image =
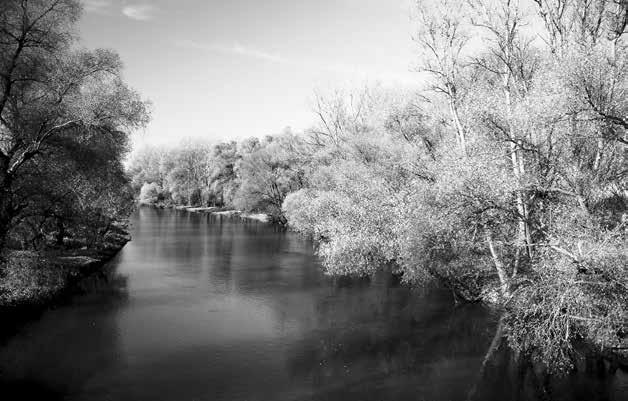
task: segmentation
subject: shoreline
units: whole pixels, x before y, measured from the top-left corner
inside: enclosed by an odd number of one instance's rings
[[[124,247],[131,239],[130,235],[125,231],[120,230],[108,239],[102,248],[97,250],[67,250],[57,252],[40,253],[29,251],[13,251],[10,255],[12,266],[8,268],[3,282],[0,286],[0,317],[5,323],[0,330],[0,342],[8,338],[24,324],[32,320],[47,310],[52,309],[78,293],[82,280],[104,271],[106,266]],[[23,276],[26,280],[20,281]]]
[[[142,203],[138,203],[138,207],[152,207],[162,209],[167,209],[180,210],[195,213],[204,213],[217,216],[232,217],[238,217],[243,220],[252,220],[264,223],[272,223],[274,218],[270,215],[265,213],[251,213],[243,212],[239,210],[213,206],[211,207],[186,206],[178,205],[154,204]]]

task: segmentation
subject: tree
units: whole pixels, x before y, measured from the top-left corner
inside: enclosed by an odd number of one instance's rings
[[[625,350],[627,326],[626,291],[628,191],[626,184],[627,57],[625,35],[628,10],[622,2],[599,0],[516,1],[512,0],[469,0],[465,4],[420,2],[418,35],[423,69],[433,76],[424,95],[400,104],[373,101],[373,91],[354,107],[350,97],[318,100],[315,112],[319,123],[311,131],[312,157],[304,178],[305,188],[287,195],[282,208],[291,226],[318,239],[318,252],[328,273],[368,275],[380,268],[391,268],[412,284],[439,279],[460,298],[472,301],[484,300],[501,304],[505,313],[500,325],[513,348],[557,371],[571,366],[574,343],[581,342],[603,352]],[[473,56],[465,48],[469,34],[482,40],[472,44]],[[545,25],[547,30],[540,38],[528,29]]]
[[[139,196],[139,202],[143,204],[153,204],[157,202],[162,191],[160,186],[156,183],[152,182],[150,183],[144,183],[141,188]]]
[[[207,199],[208,205],[210,200],[215,205],[223,206],[231,201],[236,190],[236,167],[239,157],[237,148],[238,144],[234,141],[217,144],[213,147],[209,157],[207,184],[208,194]],[[255,145],[251,144],[251,151]]]
[[[127,170],[131,177],[131,186],[138,192],[145,183],[157,183],[161,188],[165,183],[166,175],[164,165],[168,156],[168,152],[165,148],[156,146],[147,146],[136,150],[132,153]]]
[[[50,143],[61,135],[74,135],[78,140],[78,134],[87,131],[108,135],[118,132],[124,132],[144,126],[148,120],[147,103],[141,100],[137,94],[126,86],[121,77],[121,62],[115,53],[105,50],[88,51],[74,48],[73,27],[80,15],[80,2],[73,0],[8,0],[0,4],[0,114],[0,247],[4,247],[7,235],[13,223],[19,208],[16,204],[15,184],[28,164],[47,158],[55,149]]]
[[[233,201],[234,205],[241,210],[254,211],[266,211],[278,220],[283,222],[282,204],[287,194],[304,187],[304,149],[307,145],[303,141],[303,139],[287,131],[283,135],[269,138],[256,150],[244,157],[239,164],[237,172],[240,184]]]
[[[209,144],[196,141],[186,140],[181,143],[179,147],[171,151],[169,163],[170,163],[170,168],[166,178],[169,190],[173,197],[183,204],[191,204],[192,200],[192,196],[195,192],[199,192],[203,188],[209,186],[207,180],[209,165]],[[198,196],[195,200],[201,202]]]
[[[79,133],[63,133],[50,140],[43,157],[34,158],[23,166],[20,174],[14,182],[15,197],[14,202],[18,211],[14,219],[10,237],[35,248],[40,248],[50,245],[50,237],[53,235],[55,246],[63,246],[65,237],[72,237],[86,245],[99,245],[115,223],[124,221],[132,209],[132,197],[122,162],[128,146],[125,134],[120,132],[108,136],[96,131],[83,131]]]
[[[458,1],[442,1],[422,0],[417,2],[417,14],[418,32],[413,39],[419,46],[421,57],[420,70],[429,73],[433,79],[431,89],[437,93],[442,94],[446,99],[451,120],[454,124],[458,146],[462,152],[466,152],[467,143],[469,134],[460,112],[461,102],[465,95],[464,88],[465,48],[469,40],[469,34],[465,30],[465,25],[462,18],[466,9],[465,4]]]

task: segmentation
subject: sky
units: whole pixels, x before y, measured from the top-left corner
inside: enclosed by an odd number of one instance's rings
[[[411,0],[84,0],[84,14],[78,26],[83,45],[89,48],[109,48],[118,51],[125,66],[124,75],[127,82],[153,103],[152,121],[146,129],[133,135],[134,146],[149,144],[175,144],[186,138],[202,138],[213,141],[279,133],[287,126],[299,132],[315,122],[311,104],[315,91],[323,92],[338,87],[344,88],[378,82],[384,85],[399,86],[417,85],[418,76],[412,69],[417,57],[412,41]]]

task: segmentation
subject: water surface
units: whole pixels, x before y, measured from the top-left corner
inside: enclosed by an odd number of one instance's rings
[[[540,399],[549,395],[539,390],[539,379],[531,368],[513,362],[503,351],[481,368],[495,331],[497,317],[479,305],[454,306],[451,295],[443,290],[414,291],[399,285],[392,277],[382,274],[370,280],[326,278],[321,272],[310,241],[261,223],[240,221],[187,212],[141,208],[133,218],[132,240],[109,265],[106,273],[85,282],[86,292],[25,326],[0,349],[0,399],[93,400],[242,400],[478,400]],[[627,381],[625,376],[601,377],[581,374],[557,381],[553,400],[626,400]]]

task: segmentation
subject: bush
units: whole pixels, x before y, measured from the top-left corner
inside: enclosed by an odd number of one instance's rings
[[[144,183],[141,188],[139,198],[139,202],[142,204],[152,204],[156,203],[159,199],[162,191],[161,187],[156,183]]]

